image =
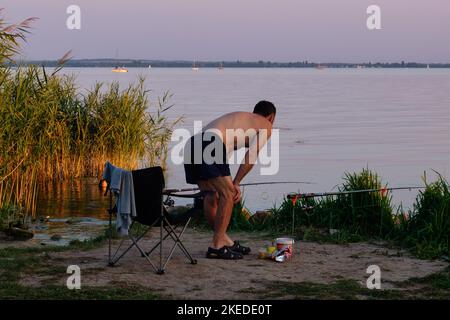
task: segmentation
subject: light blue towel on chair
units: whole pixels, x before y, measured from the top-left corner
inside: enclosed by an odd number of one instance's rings
[[[120,235],[125,236],[127,235],[132,222],[132,217],[136,217],[135,199],[132,172],[116,167],[107,160],[103,173],[103,179],[107,181],[110,191],[115,195],[117,211],[116,228]]]

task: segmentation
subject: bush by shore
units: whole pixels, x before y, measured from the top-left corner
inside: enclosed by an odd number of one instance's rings
[[[450,199],[449,184],[440,174],[436,181],[429,183],[425,181],[425,188],[419,191],[413,208],[405,213],[401,205],[397,207],[393,205],[391,192],[376,173],[368,169],[364,169],[360,172],[345,174],[343,183],[339,188],[340,195],[314,198],[299,198],[294,201],[286,197],[280,206],[272,209],[261,219],[247,219],[242,212],[244,207],[242,203],[235,206],[230,226],[231,230],[264,231],[280,234],[288,234],[300,239],[339,242],[341,243],[375,239],[388,241],[394,244],[406,247],[420,257],[427,258],[450,257]],[[372,190],[374,189],[381,191],[349,194],[344,192],[360,190]]]

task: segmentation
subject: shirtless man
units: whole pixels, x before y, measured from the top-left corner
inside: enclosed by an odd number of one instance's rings
[[[250,248],[242,246],[238,241],[233,241],[226,233],[235,203],[239,202],[241,197],[240,184],[242,180],[252,168],[258,156],[260,149],[266,144],[272,133],[272,127],[276,113],[276,108],[271,102],[261,101],[256,104],[253,113],[245,112],[235,112],[226,114],[214,120],[206,126],[202,132],[192,137],[186,145],[185,150],[185,165],[186,181],[191,184],[197,184],[204,195],[204,210],[208,223],[215,230],[212,242],[207,252],[207,258],[233,259],[242,259],[244,255],[250,253]],[[228,160],[233,151],[244,147],[248,149],[243,160],[233,181],[231,177]]]

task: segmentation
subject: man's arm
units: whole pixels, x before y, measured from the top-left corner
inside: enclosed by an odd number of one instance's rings
[[[255,137],[249,147],[249,149],[246,153],[244,159],[239,168],[234,179],[233,183],[236,191],[235,202],[239,201],[241,196],[240,191],[239,185],[246,175],[250,172],[254,165],[258,157],[260,151],[266,144],[271,135],[271,128],[264,130],[260,130]]]
[[[254,165],[254,162],[250,162],[250,154],[249,156],[250,151],[248,150],[243,161],[240,165],[233,182],[235,185],[239,185],[245,176],[250,172]]]

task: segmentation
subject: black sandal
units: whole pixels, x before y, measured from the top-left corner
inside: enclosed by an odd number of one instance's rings
[[[234,241],[234,242],[233,246],[230,246],[229,249],[235,252],[240,253],[244,255],[250,254],[251,250],[249,247],[242,246],[239,242],[240,241]]]
[[[241,253],[236,252],[232,251],[229,247],[225,246],[220,249],[214,249],[210,247],[209,247],[207,252],[206,257],[210,259],[216,259],[235,260],[242,259],[243,257]]]

